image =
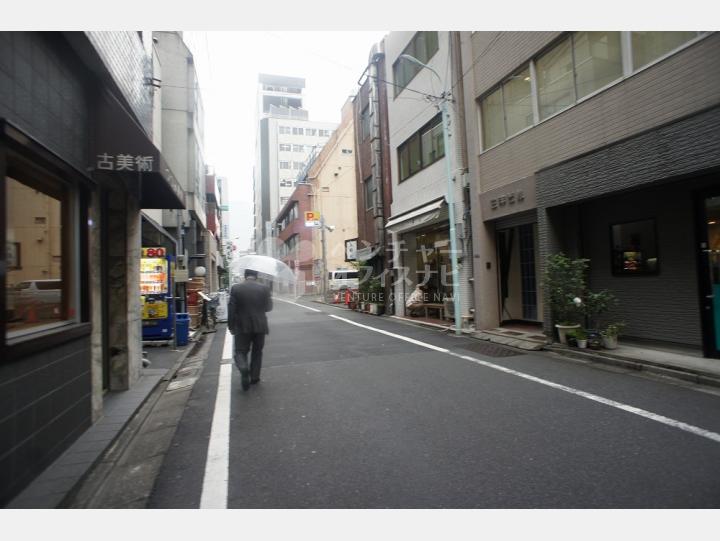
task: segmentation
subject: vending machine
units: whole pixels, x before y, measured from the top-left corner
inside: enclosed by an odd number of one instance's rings
[[[143,247],[141,256],[140,269],[140,284],[141,292],[143,340],[171,339],[173,335],[173,328],[174,308],[171,278],[171,265],[174,257],[167,255],[166,249],[162,247]]]

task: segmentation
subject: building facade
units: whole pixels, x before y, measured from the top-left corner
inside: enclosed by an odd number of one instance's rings
[[[152,140],[152,64],[145,40],[150,37],[134,32],[4,32],[0,34],[0,224],[5,240],[0,273],[3,283],[0,364],[0,504],[5,505],[103,414],[105,396],[133,388],[142,372],[139,268],[141,241],[141,208],[183,208],[185,195]]]
[[[161,121],[163,153],[167,159],[186,195],[187,209],[183,211],[164,210],[162,214],[162,225],[178,242],[179,254],[187,258],[183,263],[194,277],[196,267],[210,268],[210,262],[206,258],[208,240],[206,208],[206,167],[203,156],[204,136],[204,118],[203,105],[193,55],[183,40],[182,32],[153,32],[153,41],[162,72],[162,80],[157,82],[161,88]]]
[[[308,111],[302,108],[302,103],[305,80],[301,78],[260,74],[258,87],[256,153],[254,172],[254,251],[274,255],[279,242],[273,235],[272,224],[293,192],[296,179],[306,163],[309,156],[323,147],[337,127],[336,123],[310,121]]]
[[[356,193],[358,227],[357,258],[363,265],[372,267],[374,276],[385,277],[385,298],[389,298],[392,282],[388,275],[392,265],[392,246],[390,233],[385,229],[385,223],[389,220],[392,201],[392,189],[388,111],[388,85],[380,81],[386,70],[383,41],[373,47],[370,52],[368,65],[361,79],[362,83],[358,92],[353,101],[353,115],[355,127]],[[390,304],[386,303],[386,309],[390,310]]]
[[[278,215],[274,225],[278,241],[277,257],[294,271],[296,280],[292,293],[298,296],[314,292],[315,284],[313,280],[313,257],[312,230],[305,225],[305,213],[311,210],[311,199],[312,189],[310,185],[305,183],[298,183]]]
[[[324,234],[320,228],[311,228],[313,241],[313,281],[319,294],[323,279],[327,280],[327,272],[350,268],[346,250],[346,241],[356,242],[358,237],[355,162],[355,137],[352,101],[347,101],[342,110],[341,123],[323,148],[308,166],[306,174],[298,180],[308,183],[311,187],[310,197],[311,209],[319,213],[326,227]],[[325,244],[324,250],[322,245],[323,237]]]
[[[392,236],[393,253],[395,314],[405,315],[405,300],[417,284],[426,284],[432,301],[445,304],[447,316],[453,317],[453,296],[460,295],[460,314],[465,325],[472,321],[473,310],[471,225],[464,159],[465,134],[461,90],[455,82],[460,51],[456,41],[456,32],[391,32],[385,39],[386,68],[384,80],[392,82],[388,104],[389,135],[392,187],[391,216],[385,226]],[[457,247],[459,291],[453,291],[449,215],[447,201],[448,190],[442,120],[437,103],[447,89],[453,97],[449,107],[450,124],[448,128],[452,147],[451,170]],[[400,56],[408,55],[429,66],[424,68]]]
[[[713,295],[718,280],[716,246],[719,236],[716,232],[720,120],[720,37],[715,33],[681,32],[477,32],[464,35],[467,96],[468,136],[476,147],[470,166],[474,204],[475,248],[481,263],[475,267],[476,300],[480,329],[511,320],[539,322],[551,333],[550,309],[543,301],[540,278],[546,256],[558,252],[590,259],[589,287],[611,290],[620,302],[605,319],[624,322],[627,337],[700,349],[708,356],[718,356],[718,314]]]

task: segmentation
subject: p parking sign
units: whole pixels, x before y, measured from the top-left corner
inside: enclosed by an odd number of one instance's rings
[[[305,217],[305,227],[320,227],[320,213],[316,211],[307,211],[304,213]]]

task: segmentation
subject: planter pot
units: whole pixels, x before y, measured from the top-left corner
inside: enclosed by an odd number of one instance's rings
[[[567,345],[567,339],[566,334],[568,330],[580,328],[579,324],[568,325],[564,325],[556,324],[555,326],[558,331],[558,335],[560,343]]]
[[[379,305],[374,303],[370,303],[369,308],[369,313],[374,315],[378,315],[379,313]]]
[[[587,347],[587,339],[577,339],[577,342],[578,348],[582,349],[586,349]]]
[[[603,346],[607,349],[616,349],[618,346],[618,340],[617,336],[604,336],[603,339]]]

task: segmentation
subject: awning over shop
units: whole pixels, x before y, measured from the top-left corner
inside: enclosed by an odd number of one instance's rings
[[[96,172],[121,177],[139,196],[141,209],[186,209],[184,191],[172,173],[164,158],[131,113],[127,112],[117,98],[108,92],[103,92],[98,98],[96,113],[96,120],[92,166]]]
[[[447,206],[444,196],[442,198],[410,211],[391,217],[386,224],[384,228],[394,231],[406,230],[413,228],[440,218],[443,211]]]

